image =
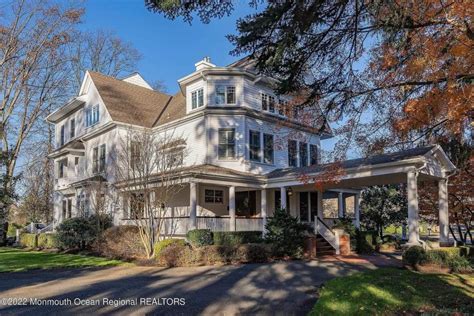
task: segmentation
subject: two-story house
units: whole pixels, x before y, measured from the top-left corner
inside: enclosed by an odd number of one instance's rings
[[[46,118],[56,126],[56,150],[49,156],[54,160],[55,172],[54,225],[67,218],[77,216],[82,212],[91,213],[95,211],[86,187],[98,182],[113,184],[116,180],[112,164],[118,144],[123,141],[127,128],[143,128],[161,133],[170,132],[180,136],[180,144],[187,152],[182,161],[184,187],[165,207],[170,209],[169,217],[178,222],[177,234],[183,234],[191,228],[209,228],[215,230],[262,230],[267,219],[276,208],[285,208],[302,221],[312,223],[327,235],[334,220],[343,216],[353,217],[355,225],[359,225],[359,191],[367,185],[406,182],[410,184],[408,218],[417,223],[418,211],[416,192],[417,180],[440,180],[440,193],[445,187],[445,179],[454,167],[438,145],[364,159],[347,160],[341,163],[345,173],[336,182],[322,190],[302,178],[310,179],[321,173],[327,165],[321,165],[321,141],[332,136],[330,126],[316,126],[315,120],[303,120],[304,115],[321,114],[318,107],[300,108],[288,105],[292,101],[290,97],[276,95],[272,87],[276,81],[256,72],[250,60],[245,58],[225,67],[217,67],[207,58],[197,63],[192,73],[178,80],[179,92],[173,96],[155,91],[137,72],[121,80],[90,71],[86,73],[78,95]],[[131,224],[132,202],[120,198],[120,192],[112,192],[119,202],[107,203],[107,209],[116,225]],[[442,204],[443,238],[447,238],[445,214],[448,206]],[[418,240],[418,232],[415,227],[409,226],[410,241]]]

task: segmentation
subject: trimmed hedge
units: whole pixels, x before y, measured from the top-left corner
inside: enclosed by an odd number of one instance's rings
[[[185,246],[186,244],[185,240],[181,239],[176,239],[170,238],[172,239],[168,239],[162,240],[156,243],[154,247],[154,256],[158,258],[163,251],[163,250],[171,246],[177,245],[181,246]]]
[[[207,229],[196,229],[188,231],[188,232],[186,236],[190,244],[194,247],[200,247],[210,245],[214,244],[213,243],[213,238],[211,230]]]
[[[21,246],[31,248],[37,248],[38,246],[38,238],[36,234],[26,233],[21,233],[20,236],[20,241],[19,241]]]
[[[140,258],[145,256],[145,249],[140,237],[138,227],[133,225],[122,225],[120,226],[116,226],[106,229],[92,245],[93,251],[101,255],[109,258],[130,260]]]
[[[58,239],[57,234],[53,233],[42,233],[44,234],[39,234],[37,238],[37,246],[38,248],[49,249],[59,248],[60,246]]]
[[[421,246],[412,246],[403,253],[402,258],[404,263],[415,268],[419,265],[436,265],[442,267],[448,267],[454,272],[469,272],[473,270],[470,263],[465,257],[460,256],[461,252],[459,248],[442,248],[425,251]]]
[[[263,241],[262,236],[262,231],[240,231],[238,232],[213,232],[213,241],[214,245],[235,246],[245,244],[256,243],[260,243]]]
[[[379,245],[381,241],[379,236],[378,236],[376,231],[366,231],[356,230],[355,237],[355,244],[356,252],[361,254],[372,253],[378,249],[378,245]]]

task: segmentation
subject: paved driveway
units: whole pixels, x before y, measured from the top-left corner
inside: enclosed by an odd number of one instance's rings
[[[169,269],[150,267],[117,267],[102,269],[78,269],[33,271],[18,273],[0,273],[0,314],[32,314],[36,315],[69,314],[143,314],[190,315],[194,314],[219,315],[246,314],[306,314],[312,307],[316,299],[316,290],[319,285],[332,278],[368,268],[375,268],[375,265],[394,264],[388,261],[356,258],[352,260],[331,259],[306,262],[300,261],[216,267],[175,268]],[[14,298],[25,298],[15,302],[26,306],[5,306],[5,303],[12,303]],[[47,306],[33,306],[28,304],[50,304]],[[51,306],[51,304],[69,304],[66,306]],[[100,305],[84,305],[97,303]],[[165,298],[175,298],[170,301]],[[134,302],[139,304],[133,307]]]

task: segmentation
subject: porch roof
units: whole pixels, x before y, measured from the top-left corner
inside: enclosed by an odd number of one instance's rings
[[[434,146],[420,147],[392,153],[376,155],[372,157],[347,160],[336,163],[332,163],[296,168],[290,168],[278,169],[273,171],[267,175],[268,184],[272,183],[273,185],[285,183],[285,185],[294,185],[301,184],[301,176],[305,175],[309,177],[315,176],[326,170],[332,166],[340,166],[343,170],[343,174],[339,179],[339,185],[357,188],[378,184],[379,185],[406,182],[406,171],[416,169],[420,174],[420,180],[438,179],[446,177],[446,174],[451,172],[456,169],[439,145],[432,145]]]

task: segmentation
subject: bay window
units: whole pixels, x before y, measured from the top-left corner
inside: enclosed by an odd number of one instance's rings
[[[273,135],[269,134],[265,134],[263,135],[263,139],[264,145],[263,143],[264,151],[264,162],[268,164],[273,164],[274,162],[274,146]]]
[[[260,141],[260,132],[250,130],[249,133],[249,150],[250,148],[249,156],[250,160],[256,161],[260,161],[260,148],[261,150]]]
[[[235,129],[219,129],[218,134],[218,158],[221,159],[234,159],[235,157]]]

